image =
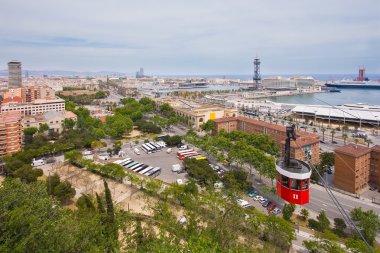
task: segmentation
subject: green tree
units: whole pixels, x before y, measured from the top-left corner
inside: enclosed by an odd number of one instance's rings
[[[300,213],[302,217],[305,221],[307,220],[309,216],[309,212],[308,209],[302,208],[304,209],[301,209]]]
[[[348,136],[345,132],[342,136],[342,137],[344,141],[344,145],[346,145],[346,141],[348,137]]]
[[[49,130],[49,126],[46,124],[42,124],[39,126],[39,130],[37,130],[41,133],[43,133],[48,130]]]
[[[291,218],[295,210],[296,206],[293,204],[285,204],[282,211],[283,214],[283,218],[288,221],[291,221]]]
[[[69,130],[73,129],[76,123],[73,119],[64,119],[63,126],[64,130]]]
[[[325,137],[326,128],[324,127],[321,128],[322,136],[322,140],[325,141],[324,135]]]
[[[345,235],[346,224],[344,220],[340,218],[334,218],[334,231],[337,235],[342,237],[343,236]]]
[[[31,165],[29,164],[24,164],[23,166],[15,171],[13,175],[17,178],[20,178],[20,180],[26,183],[29,183],[36,182],[38,177],[42,176],[43,175],[43,171],[40,169],[33,169]]]
[[[114,215],[115,217],[111,193],[107,183],[106,180],[103,180],[104,184],[105,191],[106,209],[108,217],[110,222],[113,222],[114,220]]]
[[[317,218],[319,225],[320,231],[323,232],[328,229],[330,225],[330,221],[328,219],[324,210],[322,210],[317,217]]]
[[[26,128],[22,131],[24,132],[24,136],[25,144],[26,146],[32,143],[33,137],[33,136],[38,130],[37,128],[33,127],[28,127],[30,128]]]
[[[79,163],[83,156],[82,153],[77,150],[71,150],[73,151],[66,152],[64,155],[64,159],[69,161],[70,163],[77,164]]]
[[[70,199],[75,196],[76,191],[68,181],[63,181],[55,187],[54,186],[53,193],[53,194],[61,203],[65,203]]]
[[[201,125],[201,129],[209,133],[211,132],[215,132],[216,130],[216,122],[212,120],[208,120],[207,122]]]
[[[371,145],[369,144],[373,144],[373,141],[371,139],[367,138],[366,140],[365,138],[365,142],[366,142],[368,147]]]
[[[372,210],[364,211],[359,207],[360,208],[355,208],[351,210],[351,217],[353,221],[355,221],[362,234],[369,244],[373,245],[375,241],[376,234],[377,232],[380,228],[380,220],[378,215]]]

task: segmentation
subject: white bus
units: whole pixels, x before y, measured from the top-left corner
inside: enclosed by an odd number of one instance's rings
[[[131,160],[128,160],[130,161],[125,162],[123,166],[126,167],[135,161]]]
[[[143,165],[134,170],[134,172],[138,173],[148,167],[148,165],[142,164]]]
[[[145,144],[141,144],[143,145],[141,146],[145,153],[146,152],[147,154],[151,154],[152,153],[152,149]]]
[[[151,166],[149,166],[144,169],[138,172],[141,174],[144,174],[148,172],[154,168]]]
[[[145,175],[153,177],[155,177],[159,175],[160,175],[161,171],[161,168],[160,167],[156,167],[147,173]]]
[[[182,150],[177,152],[177,157],[178,157],[184,154],[185,153],[194,152],[194,150],[192,149],[188,149],[186,150]]]
[[[150,149],[151,147],[151,152],[153,152],[153,153],[157,151],[155,147],[149,143],[145,143]]]
[[[117,164],[123,166],[128,162],[131,161],[131,158],[126,158],[128,159],[119,160],[112,162],[115,164]]]
[[[137,168],[143,164],[139,163],[136,163],[135,165],[129,168],[129,169],[133,170]]]
[[[134,161],[126,165],[127,168],[130,168],[139,163]]]
[[[162,147],[155,142],[150,142],[151,145],[155,147],[157,151],[160,151]]]

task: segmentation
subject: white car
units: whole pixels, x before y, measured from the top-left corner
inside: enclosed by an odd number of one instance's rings
[[[266,202],[268,200],[265,198],[263,198],[259,200],[259,203],[262,204]]]
[[[276,207],[276,208],[271,211],[274,215],[276,215],[280,213],[281,213],[281,209],[280,209]]]
[[[236,200],[239,206],[240,205],[242,207],[249,205],[249,202],[245,200],[241,199],[238,199]]]
[[[259,195],[256,195],[256,196],[252,198],[256,201],[257,201],[261,200],[263,197]]]

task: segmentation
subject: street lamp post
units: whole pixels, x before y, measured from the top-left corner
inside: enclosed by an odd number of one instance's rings
[[[317,110],[315,110],[314,113],[314,126],[318,125],[317,124],[316,120]]]

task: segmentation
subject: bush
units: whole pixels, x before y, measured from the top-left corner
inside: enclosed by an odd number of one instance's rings
[[[318,221],[313,219],[309,219],[308,222],[308,227],[317,231],[321,231],[320,230],[319,222]]]
[[[139,130],[146,133],[161,133],[162,131],[160,127],[151,122],[145,121],[140,121],[136,122],[137,129]]]
[[[182,143],[182,137],[178,135],[171,136],[167,135],[163,138],[163,141],[169,146],[176,146],[181,143]]]

